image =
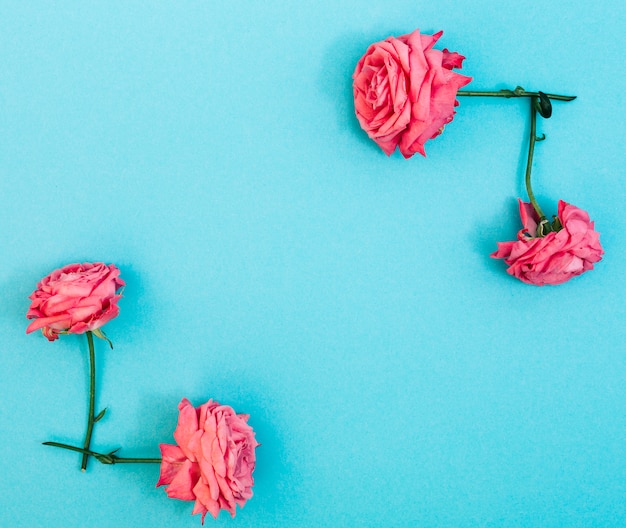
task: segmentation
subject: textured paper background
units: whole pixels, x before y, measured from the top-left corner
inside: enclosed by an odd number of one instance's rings
[[[40,334],[25,336],[27,299],[40,277],[75,260],[117,263],[127,284],[119,318],[106,326],[116,349],[97,343],[99,404],[110,412],[95,430],[94,448],[121,448],[126,456],[158,456],[158,442],[171,442],[181,397],[199,404],[212,397],[250,415],[259,441],[255,496],[235,518],[206,519],[206,526],[272,527],[277,526],[617,526],[626,524],[626,412],[624,150],[623,10],[607,0],[533,3],[480,1],[308,2],[25,2],[0,2],[0,158],[1,186],[0,437],[4,476],[0,484],[0,525],[14,527],[200,526],[191,504],[170,500],[156,485],[158,466],[102,466],[93,462],[83,475],[76,455],[39,445],[46,440],[81,442],[86,410],[86,345],[83,337],[69,336],[50,345]],[[445,32],[439,46],[463,53],[474,90],[513,87],[577,94],[575,103],[555,104],[553,120],[538,123],[549,139],[538,145],[534,174],[539,202],[552,214],[560,197],[588,211],[595,220],[607,255],[595,270],[559,287],[534,288],[510,279],[502,262],[488,259],[498,240],[513,239],[518,228],[516,197],[522,196],[528,125],[525,101],[463,99],[454,122],[427,147],[428,158],[387,158],[359,128],[352,108],[351,73],[369,43],[416,29]]]

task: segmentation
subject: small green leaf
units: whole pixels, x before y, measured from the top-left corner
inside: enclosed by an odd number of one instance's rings
[[[537,228],[537,237],[540,238],[545,236],[550,232],[552,231],[552,228],[550,224],[545,216],[542,216],[539,221]]]
[[[115,464],[115,462],[114,457],[112,457],[108,455],[98,455],[94,457],[100,462],[104,464],[109,465]]]
[[[120,449],[118,448],[107,454],[103,454],[95,455],[95,458],[100,462],[107,465],[111,465],[115,464],[118,457],[114,454]]]
[[[94,419],[94,423],[95,423],[101,420],[104,416],[107,410],[107,408],[104,408]]]
[[[561,230],[563,228],[561,223],[559,219],[555,214],[553,217],[552,227],[553,231],[557,232]]]
[[[545,93],[538,91],[539,99],[537,106],[537,109],[540,115],[545,118],[550,118],[552,114],[552,108],[551,101]]]
[[[97,328],[97,329],[92,330],[92,333],[97,336],[97,337],[106,341],[107,341],[111,349],[113,349],[113,345],[111,341],[104,333],[101,328]]]

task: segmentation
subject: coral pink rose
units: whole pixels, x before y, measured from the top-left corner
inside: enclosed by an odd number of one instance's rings
[[[424,143],[442,133],[444,126],[453,120],[457,91],[470,82],[471,78],[452,71],[453,68],[461,68],[465,57],[455,52],[434,50],[433,46],[442,35],[442,31],[432,35],[420,35],[418,29],[410,34],[388,39],[371,45],[364,56],[359,60],[353,75],[353,87],[356,115],[361,126],[387,155],[391,155],[398,145],[403,157],[408,158],[417,152],[425,156]]]
[[[59,334],[79,334],[89,331],[96,331],[119,314],[118,300],[122,297],[117,291],[126,284],[119,277],[121,271],[114,265],[106,265],[102,263],[85,263],[83,264],[72,264],[56,270],[39,282],[36,289],[30,296],[32,303],[26,315],[27,319],[34,319],[27,328],[27,334],[40,328],[49,341],[57,340]]]
[[[536,237],[539,218],[531,204],[520,201],[520,212],[523,228],[519,232],[517,241],[498,243],[498,250],[491,257],[504,259],[509,266],[507,272],[528,284],[541,285],[553,285],[560,284],[594,267],[594,263],[600,261],[604,252],[599,242],[599,233],[594,230],[594,223],[590,221],[588,213],[563,201],[558,202],[558,218],[562,229],[550,232],[542,237]]]
[[[179,405],[180,414],[174,436],[178,445],[161,444],[162,461],[160,476],[157,486],[167,485],[166,492],[168,497],[196,502],[192,514],[202,513],[202,523],[207,512],[216,518],[221,509],[226,509],[234,518],[236,505],[242,507],[247,500],[252,497],[253,478],[252,473],[255,467],[255,448],[259,445],[255,439],[253,430],[247,423],[248,415],[236,414],[232,408],[210,400],[196,409],[187,399],[183,399]]]

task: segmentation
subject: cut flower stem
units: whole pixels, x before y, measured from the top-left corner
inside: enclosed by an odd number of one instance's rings
[[[534,195],[531,184],[531,178],[532,164],[534,152],[534,146],[538,139],[541,140],[545,139],[545,135],[541,138],[537,138],[536,133],[536,117],[537,113],[538,97],[534,96],[530,100],[531,114],[531,119],[529,147],[525,178],[525,183],[528,196],[530,201],[538,215],[540,220],[537,231],[537,235],[541,236],[551,230],[545,215],[539,205]]]
[[[505,89],[497,91],[458,91],[456,96],[495,97],[513,98],[524,97],[530,98],[531,120],[529,146],[525,177],[525,185],[530,202],[539,218],[536,235],[538,237],[543,237],[548,233],[559,229],[559,226],[551,226],[536,199],[533,192],[531,182],[531,174],[535,143],[545,139],[545,134],[541,137],[537,137],[536,132],[536,118],[538,111],[543,118],[549,118],[552,113],[551,100],[563,101],[567,102],[576,99],[576,96],[563,95],[557,94],[548,94],[540,91],[534,92],[528,92],[518,85],[514,90]]]
[[[93,335],[91,331],[86,331],[89,351],[89,365],[90,375],[89,398],[88,413],[87,428],[86,432],[81,465],[81,470],[85,472],[87,465],[90,445],[94,424],[96,420],[94,415],[95,411],[95,353],[94,348]]]
[[[88,408],[87,427],[83,450],[83,455],[80,469],[84,472],[87,466],[89,449],[95,423],[102,419],[106,412],[106,408],[101,411],[96,417],[95,412],[96,378],[95,353],[93,335],[105,340],[108,342],[110,347],[113,348],[111,341],[105,335],[100,328],[91,331],[87,331],[86,335],[88,343],[89,355],[89,393]]]
[[[43,445],[51,446],[60,448],[81,453],[86,456],[93,456],[102,463],[110,465],[120,463],[161,463],[162,459],[160,458],[131,458],[119,457],[114,454],[117,450],[107,454],[99,453],[86,449],[61,443],[48,441],[50,442],[43,442]]]
[[[539,97],[539,92],[528,92],[518,86],[514,90],[506,89],[495,91],[468,91],[462,90],[457,92],[457,96],[495,97],[511,98],[524,97]],[[545,96],[550,99],[562,101],[571,101],[577,98],[575,96],[552,94],[547,94],[546,92]]]

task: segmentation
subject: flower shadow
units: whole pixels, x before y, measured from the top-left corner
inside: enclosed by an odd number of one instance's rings
[[[7,328],[12,328],[19,329],[20,333],[24,332],[29,321],[25,317],[31,302],[28,297],[36,288],[37,283],[48,273],[54,268],[46,269],[39,274],[31,268],[25,267],[16,270],[0,284],[0,290],[2,291],[3,301],[0,307],[0,318],[8,320]]]
[[[494,214],[490,217],[489,221],[485,222],[478,221],[474,231],[475,250],[483,256],[485,265],[489,271],[493,271],[497,273],[505,273],[506,267],[502,261],[491,258],[490,255],[497,250],[497,242],[511,240],[515,239],[516,235],[520,228],[518,208],[519,209],[517,198],[511,197],[503,201],[501,208]]]
[[[368,47],[375,39],[362,32],[343,35],[333,41],[324,54],[322,62],[325,66],[320,70],[318,85],[324,95],[331,101],[335,108],[336,122],[340,130],[355,136],[365,145],[377,148],[361,128],[355,115],[352,85],[352,74],[360,57],[365,53]]]

